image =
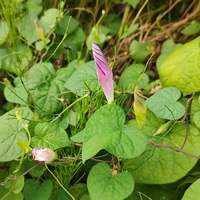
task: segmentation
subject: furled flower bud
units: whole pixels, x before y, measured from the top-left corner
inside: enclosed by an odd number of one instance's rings
[[[40,162],[44,162],[48,164],[50,164],[57,158],[57,154],[52,150],[48,148],[43,149],[41,148],[34,148],[32,151],[32,155],[33,159]]]
[[[92,44],[93,56],[95,61],[96,67],[97,76],[99,81],[101,85],[107,100],[109,104],[114,100],[114,96],[113,81],[113,75],[112,71],[109,67],[107,62],[102,52],[96,43],[94,43]]]

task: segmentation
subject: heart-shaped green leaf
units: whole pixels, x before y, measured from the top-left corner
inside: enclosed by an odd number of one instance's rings
[[[199,42],[200,44],[200,37],[199,37],[182,46],[170,54],[167,58],[161,65],[158,69],[159,74],[161,82],[164,87],[171,86],[173,86],[177,88],[182,92],[186,93],[190,93],[200,91],[200,47]]]
[[[70,141],[66,132],[60,125],[60,121],[58,119],[57,121],[53,123],[45,122],[37,124],[35,128],[35,132],[36,136],[33,137],[31,142],[31,146],[37,148],[35,147],[45,148],[49,148],[54,150],[60,148],[64,147],[69,146],[71,145],[71,141]]]
[[[110,167],[107,164],[103,163],[99,163],[94,166],[91,170],[88,177],[87,184],[91,199],[94,200],[122,200],[129,196],[132,192],[134,188],[134,181],[132,177],[129,173],[124,172],[116,174],[117,175],[112,175]]]
[[[72,17],[68,15],[65,15],[60,22],[57,27],[55,31],[56,33],[57,34],[62,35],[66,34],[70,34],[75,31],[78,27],[79,26],[79,22],[75,19]]]
[[[171,120],[175,120],[180,118],[184,115],[185,111],[185,109],[183,105],[176,101],[180,98],[181,94],[180,91],[176,88],[172,87],[168,87],[159,91],[152,96],[147,100],[146,101],[146,105],[153,113],[162,118]]]
[[[29,70],[27,77],[27,86],[33,100],[41,116],[46,116],[52,113],[54,113],[58,111],[62,108],[62,103],[56,98],[63,98],[67,100],[68,101],[70,101],[70,94],[62,95],[60,94],[65,91],[67,89],[63,86],[65,82],[75,69],[74,65],[68,68],[62,68],[57,71],[56,72],[54,66],[50,63],[40,63],[35,65]]]
[[[125,160],[124,165],[124,170],[128,170],[132,175],[134,179],[137,183],[156,184],[162,184],[171,183],[176,181],[183,177],[193,168],[197,161],[197,159],[189,155],[184,154],[184,152],[177,152],[174,150],[169,148],[168,145],[170,145],[176,148],[180,148],[185,140],[186,130],[186,124],[182,122],[175,124],[168,134],[163,138],[151,137],[151,142],[158,143],[166,146],[160,148],[152,146],[148,146],[146,150],[142,155],[138,157],[133,159],[129,159]],[[189,125],[187,141],[183,147],[183,151],[187,152],[192,155],[199,156],[200,152],[200,133],[193,125]]]
[[[19,115],[21,116],[23,120],[22,123],[26,124],[32,119],[33,115],[32,111],[27,108],[23,107],[21,108],[17,108],[10,111],[0,117],[0,150],[1,148],[0,155],[0,161],[3,162],[11,161],[12,160],[20,157],[22,151],[20,147],[18,146],[16,142],[27,142],[28,140],[26,131],[23,128],[16,118],[16,112],[19,111]]]
[[[53,185],[52,181],[48,180],[45,180],[40,186],[35,180],[31,179],[28,179],[25,183],[24,189],[23,191],[25,199],[26,200],[48,200],[51,195],[53,189]]]
[[[95,63],[96,62],[92,61],[82,65],[79,69],[72,74],[72,75],[67,81],[64,86],[68,89],[77,94],[80,96],[84,95],[85,92],[83,91],[88,90],[95,91],[99,89],[100,86],[98,81],[96,72]]]
[[[145,43],[140,44],[137,40],[133,40],[130,45],[130,53],[132,57],[136,62],[141,63],[145,60],[150,53],[151,51],[151,43],[150,41],[146,41]]]
[[[182,199],[183,200],[195,200],[200,198],[199,187],[200,189],[200,179],[199,179],[193,183],[186,191]]]
[[[39,14],[42,10],[43,6],[42,5],[42,0],[28,0],[25,2],[23,2],[23,4],[28,11],[28,13],[34,14],[32,13],[39,15]]]
[[[94,113],[88,121],[84,130],[84,138],[82,154],[83,161],[84,161],[92,157],[102,149],[106,150],[112,154],[124,158],[133,158],[139,156],[144,150],[146,146],[147,142],[147,137],[145,133],[141,130],[137,128],[131,127],[124,125],[125,119],[125,115],[122,109],[118,106],[114,104],[109,104],[102,107]]]
[[[132,87],[137,85],[140,87],[138,88],[143,88],[148,84],[149,80],[148,76],[144,73],[143,72],[145,68],[146,67],[142,64],[133,64],[125,69],[121,75],[119,79],[118,85],[125,86],[125,89],[129,89],[131,85]]]

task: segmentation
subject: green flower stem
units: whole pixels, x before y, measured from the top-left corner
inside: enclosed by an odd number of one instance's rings
[[[67,107],[60,113],[59,113],[57,117],[53,119],[50,123],[53,123],[55,121],[64,113],[70,108],[74,106],[73,105],[77,104],[76,103],[89,96],[89,93],[86,94],[80,98],[75,101]]]
[[[74,200],[76,199],[65,189],[65,188],[56,177],[53,173],[48,167],[46,163],[45,162],[45,166],[46,168],[55,179],[65,192]]]
[[[122,21],[120,25],[120,27],[118,33],[118,39],[117,43],[119,43],[120,39],[121,36],[125,25],[125,21],[126,21],[131,7],[128,3],[125,8],[125,9]]]

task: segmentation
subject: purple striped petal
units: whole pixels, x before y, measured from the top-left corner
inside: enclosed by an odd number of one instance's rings
[[[97,76],[99,81],[101,85],[105,95],[108,102],[109,103],[111,103],[114,99],[113,79],[113,75],[112,71],[109,67],[107,61],[104,56],[102,52],[96,43],[94,43],[92,44],[93,56],[95,61],[96,67]]]

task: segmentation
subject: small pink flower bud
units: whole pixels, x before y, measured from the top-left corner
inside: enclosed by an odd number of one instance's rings
[[[114,100],[114,96],[113,79],[113,75],[112,71],[109,67],[105,57],[104,56],[102,52],[96,43],[94,43],[92,44],[93,56],[95,61],[96,67],[97,76],[99,81],[101,85],[107,100],[109,104]]]
[[[57,158],[57,154],[52,150],[48,148],[43,149],[41,148],[34,148],[32,151],[32,155],[33,159],[40,162],[44,162],[48,164],[50,164]]]

